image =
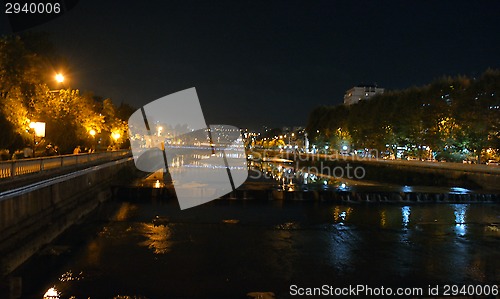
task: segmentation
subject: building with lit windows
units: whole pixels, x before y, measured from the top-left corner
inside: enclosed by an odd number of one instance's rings
[[[344,105],[351,105],[356,104],[363,100],[367,100],[376,95],[376,94],[380,94],[384,93],[384,88],[380,88],[375,85],[358,85],[346,91],[344,98]]]

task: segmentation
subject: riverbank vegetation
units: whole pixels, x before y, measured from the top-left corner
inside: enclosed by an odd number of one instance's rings
[[[58,149],[58,153],[71,153],[77,145],[91,149],[105,149],[109,147],[122,147],[126,146],[127,125],[125,121],[133,110],[130,106],[123,104],[116,106],[111,100],[96,96],[90,92],[82,92],[69,86],[77,86],[78,82],[56,82],[55,77],[62,65],[66,65],[64,59],[58,56],[56,51],[45,35],[29,33],[30,34],[4,36],[0,38],[0,132],[0,150],[11,155],[17,150],[28,147],[32,148],[36,141],[36,150],[44,151],[47,146]],[[33,123],[45,123],[44,137],[36,136]],[[64,79],[59,77],[60,81]]]
[[[441,78],[425,86],[385,92],[370,99],[351,106],[319,106],[311,112],[308,120],[307,131],[311,141],[317,148],[328,147],[339,150],[348,147],[351,151],[359,149],[375,149],[380,153],[384,153],[388,156],[395,157],[399,154],[403,157],[415,157],[425,159],[440,159],[450,161],[470,160],[479,163],[488,159],[498,159],[500,144],[500,70],[489,69],[477,78],[462,76]]]

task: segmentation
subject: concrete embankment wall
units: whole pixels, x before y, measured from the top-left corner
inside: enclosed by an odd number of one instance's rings
[[[130,158],[126,158],[54,178],[9,194],[4,194],[0,199],[0,277],[8,274],[68,228],[80,220],[86,215],[95,209],[98,205],[112,196],[110,186],[115,180],[125,178],[127,173],[133,172],[133,162]]]
[[[400,203],[404,204],[433,203],[494,203],[499,202],[500,195],[485,193],[467,193],[463,194],[457,193],[421,192],[406,192],[391,190],[382,191],[366,190],[349,190],[341,191],[334,188],[317,188],[309,190],[284,190],[269,186],[258,189],[246,189],[244,184],[242,188],[231,192],[220,197],[221,200],[254,200],[267,201],[271,200],[292,201],[328,201],[342,203]],[[160,188],[146,187],[120,186],[116,192],[118,200],[133,201],[162,200],[176,200],[175,193],[171,187]]]
[[[378,181],[403,185],[411,185],[415,186],[419,185],[449,187],[460,187],[475,190],[496,191],[500,191],[500,174],[493,171],[489,172],[482,169],[476,169],[475,165],[471,165],[470,168],[462,167],[458,169],[446,168],[438,163],[434,163],[430,165],[425,164],[417,166],[412,163],[388,163],[366,160],[368,161],[343,161],[339,163],[345,166],[348,162],[353,167],[360,166],[364,168],[366,174],[365,179],[367,180]]]

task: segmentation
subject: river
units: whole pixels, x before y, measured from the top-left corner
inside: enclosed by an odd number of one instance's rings
[[[201,206],[181,211],[176,201],[151,199],[125,200],[117,198],[104,204],[94,215],[72,228],[15,272],[14,276],[22,278],[22,298],[42,298],[47,289],[57,290],[60,298],[243,298],[250,292],[272,292],[277,298],[290,297],[290,285],[305,287],[320,287],[325,284],[341,287],[358,284],[374,286],[410,287],[451,284],[490,284],[500,282],[500,206],[496,204],[360,204],[341,204],[337,202],[256,200],[217,200]]]

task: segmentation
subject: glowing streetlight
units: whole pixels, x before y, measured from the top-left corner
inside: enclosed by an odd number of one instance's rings
[[[36,145],[36,137],[40,137],[41,138],[45,137],[45,123],[43,122],[30,122],[29,126],[33,131],[33,158],[35,157]]]
[[[91,147],[91,151],[90,149],[89,153],[95,152],[95,151],[97,147],[97,144],[94,148],[95,138],[95,136],[97,133],[94,129],[90,129],[88,133],[89,133],[89,136],[90,134],[92,138]]]
[[[55,75],[55,78],[58,83],[60,83],[64,82],[64,75],[63,75],[59,73]]]
[[[112,134],[113,140],[114,138],[116,142],[121,136],[121,134],[117,132],[116,132]]]
[[[45,137],[45,123],[43,122],[30,122],[29,127],[33,130],[36,137]]]

